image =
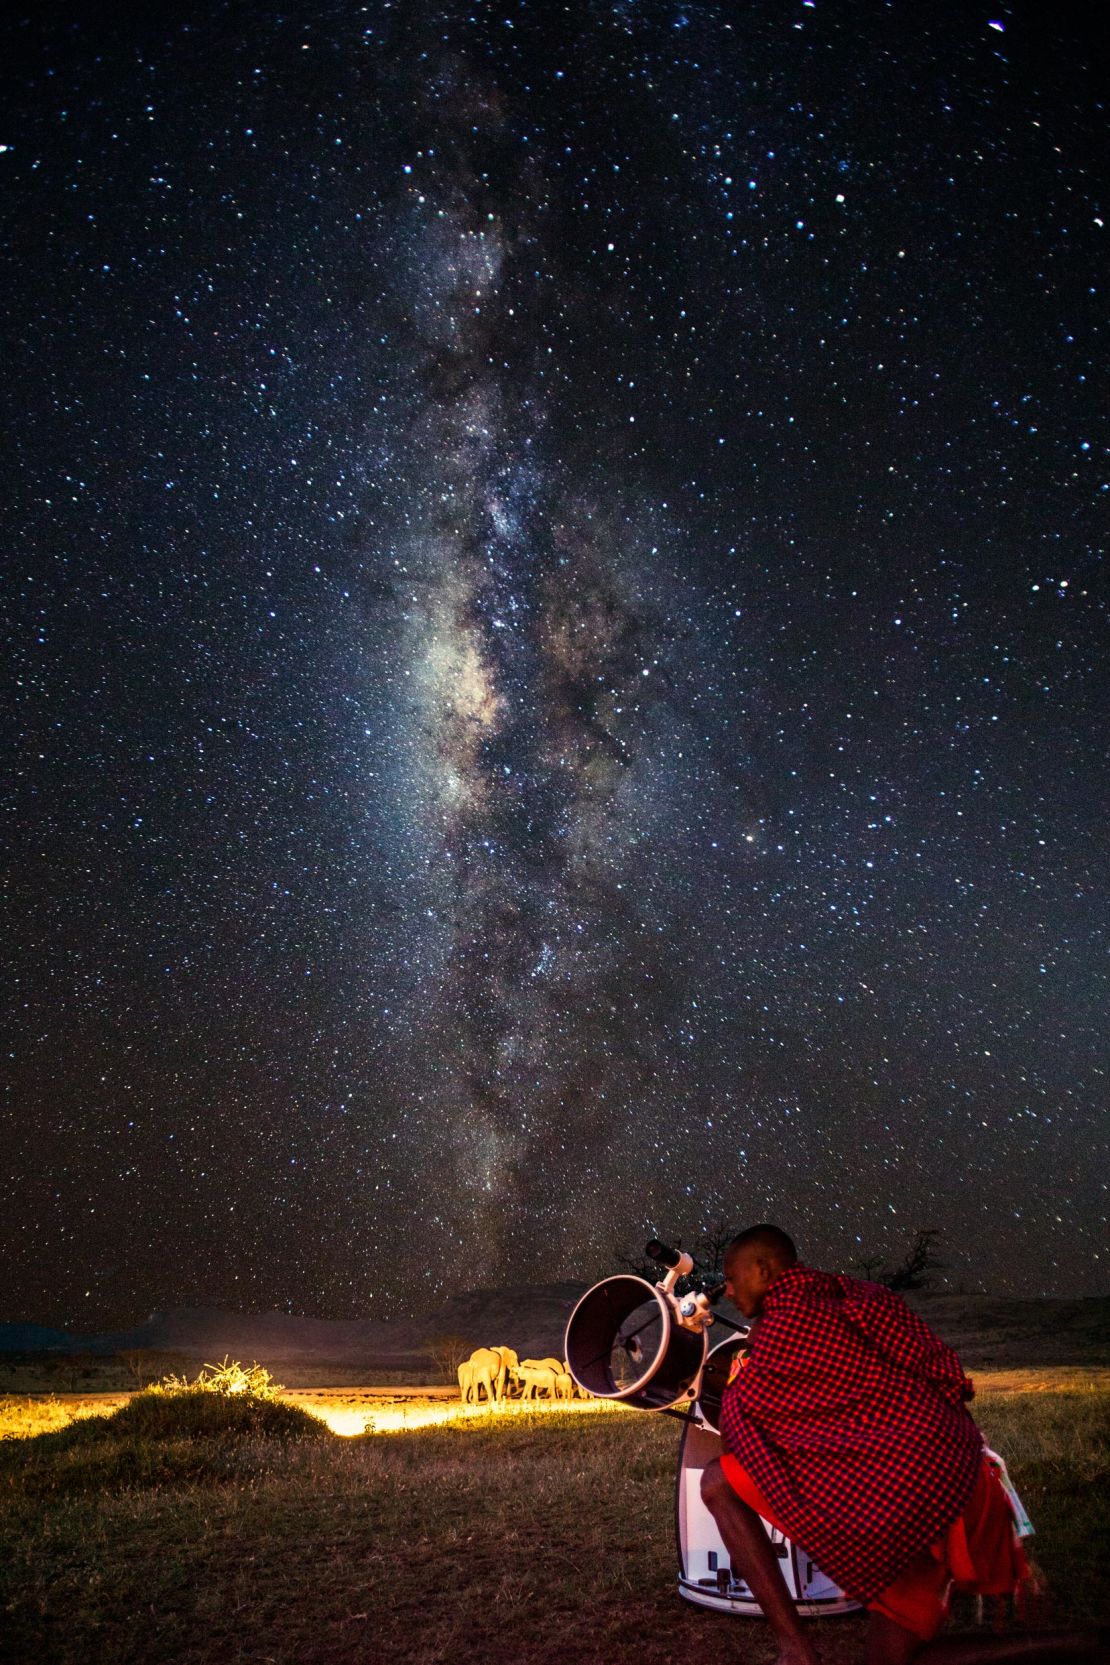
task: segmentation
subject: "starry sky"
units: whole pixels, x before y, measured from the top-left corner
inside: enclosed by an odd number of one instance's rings
[[[5,26],[12,86],[0,139],[5,238],[5,845],[4,1313],[88,1329],[132,1322],[156,1306],[208,1304],[346,1317],[419,1311],[459,1288],[604,1275],[649,1235],[693,1237],[709,1221],[779,1220],[811,1261],[841,1268],[937,1228],[950,1284],[1013,1293],[1080,1295],[1107,1288],[1106,607],[1098,556],[1106,518],[1103,85],[1094,68],[1092,9],[887,0],[603,0],[271,6],[203,1],[192,8],[64,7]]]

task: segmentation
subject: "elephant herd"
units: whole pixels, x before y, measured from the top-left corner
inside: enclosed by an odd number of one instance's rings
[[[552,1358],[520,1360],[514,1350],[506,1346],[480,1347],[458,1366],[458,1379],[463,1403],[481,1403],[484,1394],[486,1402],[493,1404],[511,1397],[527,1398],[570,1399],[582,1394],[561,1359]]]

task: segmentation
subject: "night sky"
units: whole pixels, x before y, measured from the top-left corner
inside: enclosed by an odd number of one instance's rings
[[[1097,550],[1107,517],[1102,98],[1087,13],[1064,6],[778,0],[261,6],[205,1],[191,8],[57,8],[7,28],[1,164],[5,225],[5,875],[2,1313],[90,1330],[187,1303],[370,1317],[428,1308],[458,1288],[604,1275],[649,1235],[693,1237],[707,1221],[779,1220],[811,1261],[841,1268],[937,1228],[951,1286],[1070,1296],[1107,1287],[1106,606]]]

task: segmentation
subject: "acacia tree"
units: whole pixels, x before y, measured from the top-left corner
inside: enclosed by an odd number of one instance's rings
[[[935,1246],[940,1236],[938,1228],[919,1229],[912,1244],[899,1263],[890,1267],[882,1255],[871,1254],[859,1258],[852,1265],[866,1277],[898,1292],[923,1288],[931,1282],[935,1272],[943,1269],[946,1265],[935,1252]]]
[[[714,1276],[723,1276],[724,1254],[731,1240],[739,1234],[740,1228],[717,1219],[709,1225],[697,1239],[691,1253],[701,1269]]]
[[[177,1351],[137,1347],[124,1350],[117,1356],[125,1366],[140,1391],[153,1383],[171,1375],[183,1375],[192,1364],[188,1357]]]
[[[456,1380],[459,1365],[470,1356],[474,1349],[473,1342],[460,1334],[449,1333],[432,1337],[426,1344],[426,1349],[435,1367],[440,1373],[444,1381],[450,1383]]]
[[[943,1269],[945,1264],[935,1253],[935,1245],[940,1235],[939,1230],[930,1228],[918,1231],[913,1244],[901,1262],[885,1280],[888,1287],[897,1291],[921,1288],[931,1282],[933,1272]]]

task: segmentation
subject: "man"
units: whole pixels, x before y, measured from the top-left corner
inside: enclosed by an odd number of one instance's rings
[[[750,1352],[724,1393],[721,1416],[723,1455],[706,1468],[701,1489],[737,1572],[744,1578],[776,1634],[781,1665],[817,1665],[819,1655],[804,1632],[759,1516],[773,1523],[870,1612],[868,1643],[870,1665],[962,1665],[975,1661],[1094,1660],[1105,1656],[1086,1638],[1055,1634],[934,1640],[944,1618],[950,1584],[982,1594],[1012,1594],[1027,1574],[1006,1494],[983,1454],[983,1437],[963,1405],[974,1393],[957,1357],[899,1297],[881,1285],[820,1272],[799,1263],[792,1240],[776,1225],[760,1225],[743,1232],[728,1245],[724,1263],[727,1293],[753,1326]]]

